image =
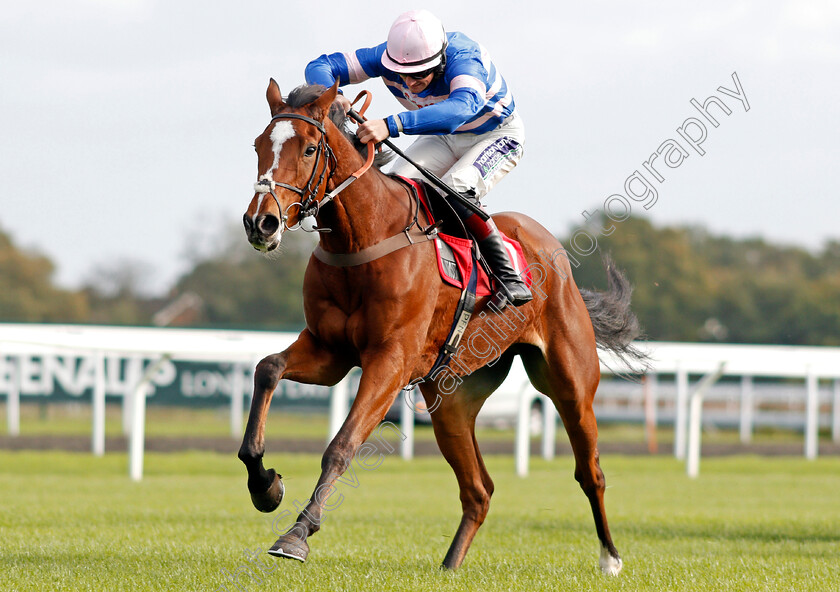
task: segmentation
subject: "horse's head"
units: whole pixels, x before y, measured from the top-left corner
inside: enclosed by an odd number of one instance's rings
[[[319,199],[324,195],[328,181],[335,168],[335,158],[327,142],[325,122],[329,109],[337,94],[337,84],[313,100],[301,105],[301,100],[288,105],[284,103],[278,84],[272,78],[266,93],[272,119],[262,134],[256,138],[254,146],[258,157],[258,176],[254,195],[243,219],[248,240],[255,249],[266,252],[279,246],[283,231],[297,228],[303,218],[317,214]]]

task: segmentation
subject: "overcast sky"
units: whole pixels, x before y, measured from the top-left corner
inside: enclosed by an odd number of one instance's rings
[[[34,0],[6,4],[0,14],[0,224],[19,246],[52,258],[60,284],[76,288],[97,268],[131,260],[147,265],[150,290],[165,291],[190,264],[190,253],[239,220],[252,195],[257,163],[251,144],[269,121],[264,94],[270,76],[287,92],[303,82],[304,65],[318,54],[380,44],[397,14],[410,8],[427,7],[451,30],[460,30],[486,46],[509,84],[526,125],[527,139],[523,163],[486,198],[491,211],[516,209],[535,217],[553,232],[565,234],[584,224],[583,211],[602,209],[608,197],[620,193],[633,209],[660,224],[701,224],[713,232],[820,249],[827,239],[840,240],[840,3],[828,1],[752,2],[582,2],[486,0],[479,3],[382,1],[209,3],[192,0]],[[673,169],[654,161],[660,180],[643,165],[669,139],[681,144],[688,155]],[[625,183],[635,170],[646,176],[657,193],[656,203],[628,199]],[[369,116],[385,116],[400,109],[379,81],[364,85],[376,93]],[[707,127],[701,155],[676,131],[692,116]],[[703,104],[712,94],[723,100],[731,114],[709,107],[720,125],[714,127],[689,103],[692,98]],[[717,89],[736,91],[735,72],[749,106]],[[701,129],[691,122],[685,132],[697,136]]]

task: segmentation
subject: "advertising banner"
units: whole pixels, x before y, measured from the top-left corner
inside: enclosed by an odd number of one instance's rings
[[[65,356],[57,354],[0,356],[0,392],[10,392],[19,371],[18,385],[21,401],[46,400],[50,402],[90,401],[96,380],[96,357]],[[152,379],[148,399],[149,405],[196,406],[216,406],[229,405],[234,388],[240,388],[247,404],[253,388],[253,366],[244,364],[171,361],[163,362]],[[110,401],[121,400],[127,390],[133,387],[154,360],[137,357],[105,356],[104,371],[106,398]],[[283,380],[274,394],[274,403],[303,410],[327,410],[329,406],[330,388],[321,386],[301,384]]]

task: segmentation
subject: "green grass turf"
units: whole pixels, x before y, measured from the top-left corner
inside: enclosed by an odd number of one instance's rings
[[[597,568],[598,546],[587,502],[572,477],[573,461],[565,456],[550,462],[533,458],[529,478],[517,479],[510,456],[486,459],[497,486],[489,515],[460,571],[445,572],[438,569],[460,516],[457,488],[450,470],[441,458],[422,458],[407,462],[388,454],[377,469],[364,470],[356,464],[355,481],[339,482],[332,500],[338,507],[326,514],[322,531],[310,539],[312,550],[307,564],[271,558],[261,552],[274,542],[273,521],[310,495],[321,463],[317,456],[268,454],[266,463],[285,475],[286,498],[276,514],[262,515],[250,506],[243,469],[235,457],[205,453],[147,454],[145,480],[135,484],[128,479],[126,455],[109,454],[102,458],[70,453],[0,452],[0,591],[315,590],[406,590],[463,591],[553,590],[840,591],[840,459],[729,457],[703,460],[699,480],[688,480],[682,464],[666,457],[607,457],[601,460],[608,479],[607,507],[614,538],[626,565],[619,578],[604,577]],[[255,552],[268,571],[248,571],[246,552]],[[239,588],[229,581],[232,574],[239,574]]]

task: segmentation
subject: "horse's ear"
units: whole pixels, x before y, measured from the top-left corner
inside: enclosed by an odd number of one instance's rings
[[[338,86],[338,80],[336,80],[332,87],[326,90],[319,98],[314,101],[313,105],[316,110],[320,110],[320,113],[316,117],[322,121],[323,121],[328,113],[332,104],[337,96]]]
[[[267,100],[270,107],[270,111],[272,116],[276,115],[285,105],[282,99],[282,95],[279,86],[275,80],[271,77],[266,93]]]

